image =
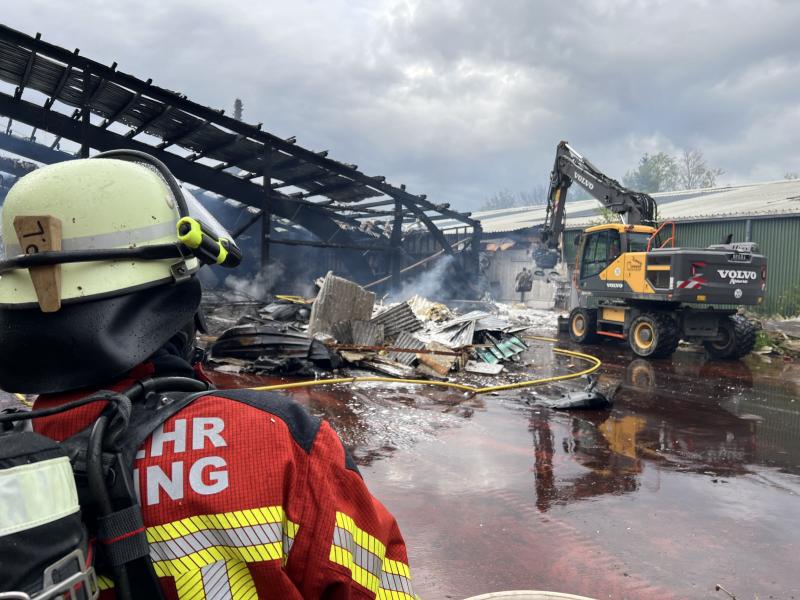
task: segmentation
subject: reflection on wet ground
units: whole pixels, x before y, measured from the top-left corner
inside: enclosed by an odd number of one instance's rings
[[[710,362],[702,352],[682,348],[670,360],[636,360],[619,344],[579,348],[602,358],[600,387],[619,386],[613,410],[559,413],[536,405],[537,399],[582,387],[581,381],[475,397],[455,391],[403,385],[364,384],[294,390],[291,395],[318,415],[330,420],[354,455],[369,486],[397,517],[408,543],[416,591],[427,600],[458,598],[503,589],[553,589],[592,597],[622,599],[726,598],[713,590],[718,582],[740,599],[800,598],[800,365],[754,357],[735,362]],[[539,377],[567,372],[583,366],[553,354],[548,343],[534,342],[524,357],[528,376]],[[220,387],[262,385],[276,380],[215,374]]]
[[[682,348],[673,358],[655,361],[635,360],[621,346],[606,344],[588,349],[602,358],[601,387],[620,385],[611,411],[560,413],[536,406],[537,398],[580,387],[580,382],[477,397],[450,391],[379,384],[295,391],[293,396],[333,423],[355,455],[371,488],[397,516],[408,543],[418,593],[425,599],[460,598],[493,590],[526,588],[553,589],[600,598],[719,598],[713,587],[717,582],[741,598],[800,598],[800,576],[797,572],[800,526],[800,365],[753,358],[731,363],[709,361],[702,352]],[[535,343],[527,354],[530,375],[543,376],[575,368],[570,359],[554,356],[546,343]]]

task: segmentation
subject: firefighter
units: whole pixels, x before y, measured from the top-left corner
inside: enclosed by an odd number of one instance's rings
[[[281,395],[238,390],[206,392],[169,418],[141,445],[134,464],[133,480],[139,500],[153,568],[166,598],[374,598],[413,599],[405,546],[395,519],[368,490],[358,470],[332,427]],[[160,162],[136,152],[117,152],[46,166],[23,177],[8,194],[1,217],[5,260],[0,265],[0,388],[38,395],[34,409],[54,408],[99,389],[123,391],[139,380],[161,376],[203,378],[202,369],[191,363],[202,290],[197,277],[198,259],[179,244],[176,222],[191,215],[192,200]],[[106,403],[96,402],[63,413],[34,419],[34,430],[60,442],[95,422]],[[101,597],[114,597],[114,578],[101,576]],[[38,254],[36,266],[13,258],[24,254]],[[216,262],[227,260],[220,244]]]

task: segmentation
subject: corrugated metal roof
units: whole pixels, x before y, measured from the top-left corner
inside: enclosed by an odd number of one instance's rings
[[[407,331],[403,331],[398,336],[393,345],[394,347],[408,349],[421,350],[425,348],[426,344]],[[392,352],[387,355],[389,359],[403,364],[409,366],[416,360],[416,354],[408,352]]]
[[[371,319],[371,322],[375,324],[382,324],[384,328],[384,333],[385,337],[390,338],[404,331],[411,332],[417,331],[423,328],[423,326],[406,302],[404,302],[388,309]]]
[[[745,185],[652,194],[658,203],[660,219],[678,221],[738,217],[760,217],[773,215],[800,214],[800,180],[782,180],[771,182]],[[474,212],[472,217],[481,221],[484,233],[499,233],[515,231],[541,225],[545,220],[546,207],[541,205]],[[567,201],[567,228],[581,228],[598,222],[600,203],[594,199]],[[464,226],[454,221],[442,221],[439,228]]]

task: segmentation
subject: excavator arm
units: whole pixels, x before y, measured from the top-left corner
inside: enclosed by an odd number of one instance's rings
[[[624,223],[631,225],[641,224],[655,226],[657,218],[657,207],[654,199],[647,194],[629,190],[615,180],[608,177],[564,141],[558,144],[553,170],[551,171],[546,217],[540,233],[540,238],[543,246],[535,255],[536,264],[541,268],[551,268],[557,262],[559,243],[565,226],[566,216],[565,206],[568,188],[575,182],[595,198],[600,201],[605,208],[621,215]]]

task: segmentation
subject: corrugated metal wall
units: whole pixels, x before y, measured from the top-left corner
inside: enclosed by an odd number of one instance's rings
[[[780,217],[765,219],[755,219],[751,221],[751,240],[758,243],[768,262],[768,279],[764,306],[758,308],[757,312],[770,315],[779,314],[785,316],[792,316],[800,314],[800,216],[796,217]],[[682,222],[676,224],[676,245],[686,247],[705,247],[711,244],[722,243],[729,234],[733,234],[733,241],[746,241],[747,219],[728,220],[695,222]],[[574,241],[581,231],[572,230],[565,232],[564,239],[566,256],[570,264],[574,264],[576,251]]]
[[[768,267],[767,288],[764,313],[791,316],[800,314],[800,216],[791,218],[777,218],[752,221],[752,240],[757,242],[767,258]]]

